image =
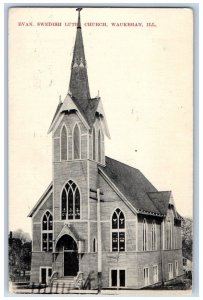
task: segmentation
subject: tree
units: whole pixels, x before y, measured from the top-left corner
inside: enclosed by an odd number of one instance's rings
[[[12,233],[13,238],[17,238],[21,240],[23,242],[21,243],[29,242],[31,241],[30,234],[25,232],[21,229],[19,229],[15,231]]]
[[[10,232],[9,239],[9,273],[14,276],[19,275],[23,273],[25,275],[26,271],[30,270],[31,264],[31,240],[29,234],[24,232],[20,229],[16,230],[18,231]]]
[[[192,219],[187,217],[183,219],[181,227],[182,227],[182,244],[183,256],[190,260],[192,260],[192,253],[193,241],[193,237],[192,226],[193,228]]]

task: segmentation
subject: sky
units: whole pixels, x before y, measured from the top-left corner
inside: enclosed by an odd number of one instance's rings
[[[139,169],[159,191],[172,190],[177,210],[182,216],[192,216],[192,131],[193,97],[192,80],[193,76],[192,65],[192,12],[188,9],[90,9],[83,9],[81,13],[83,38],[87,63],[91,96],[95,97],[99,92],[105,111],[111,137],[105,141],[106,155],[128,164]],[[31,234],[31,220],[27,216],[52,179],[52,152],[51,135],[47,133],[60,97],[63,101],[68,91],[71,63],[76,30],[76,26],[64,26],[66,24],[78,21],[75,9],[54,8],[32,9],[10,9],[9,20],[9,230],[15,230],[20,228]],[[37,22],[61,22],[62,26],[38,26]],[[112,23],[141,23],[143,26],[112,26]],[[107,26],[87,26],[87,23],[106,23]],[[155,26],[146,26],[153,22]],[[22,26],[30,24],[31,21],[33,26]]]

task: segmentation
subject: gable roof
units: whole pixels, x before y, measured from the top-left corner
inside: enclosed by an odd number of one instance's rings
[[[52,191],[53,187],[53,183],[51,182],[45,191],[39,199],[28,215],[28,217],[32,217],[35,212],[39,207],[43,201],[44,201],[48,194]]]
[[[62,102],[59,102],[54,115],[53,119],[52,119],[50,127],[51,127],[55,120],[55,119],[57,116],[59,112],[62,105]]]
[[[119,190],[127,199],[136,210],[141,213],[145,213],[144,212],[163,216],[166,215],[170,196],[170,192],[159,192],[141,172],[137,169],[125,164],[106,156],[106,166],[98,166],[108,177]]]
[[[99,102],[100,102],[100,98],[94,98],[86,100],[80,100],[72,96],[73,97],[71,97],[74,102],[80,111],[90,127],[91,129],[94,123],[98,106]]]

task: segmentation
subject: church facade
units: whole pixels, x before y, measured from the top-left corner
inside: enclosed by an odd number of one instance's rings
[[[182,258],[181,217],[176,210],[175,205],[171,191],[158,191],[139,170],[122,163],[109,157],[105,156],[105,139],[110,137],[108,126],[100,97],[91,98],[89,87],[79,10],[75,43],[71,68],[69,90],[63,102],[59,103],[49,130],[52,134],[53,156],[53,176],[52,181],[29,214],[32,219],[33,240],[32,247],[31,282],[49,284],[51,280],[72,280],[76,284],[78,278],[82,278],[82,287],[88,280],[91,288],[121,288],[138,289],[173,280],[183,274]]]

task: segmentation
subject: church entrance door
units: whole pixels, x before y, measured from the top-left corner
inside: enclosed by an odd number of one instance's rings
[[[63,239],[64,258],[64,276],[76,276],[78,272],[79,268],[78,251],[77,245],[74,239],[69,235],[65,235],[60,239]]]
[[[70,235],[66,234],[60,238],[60,239],[57,244],[57,249],[60,253],[62,250],[63,254],[63,275],[66,276],[76,276],[79,270],[79,260],[77,243],[76,242]]]
[[[77,251],[68,251],[64,250],[64,276],[76,276],[78,271],[78,255]]]

